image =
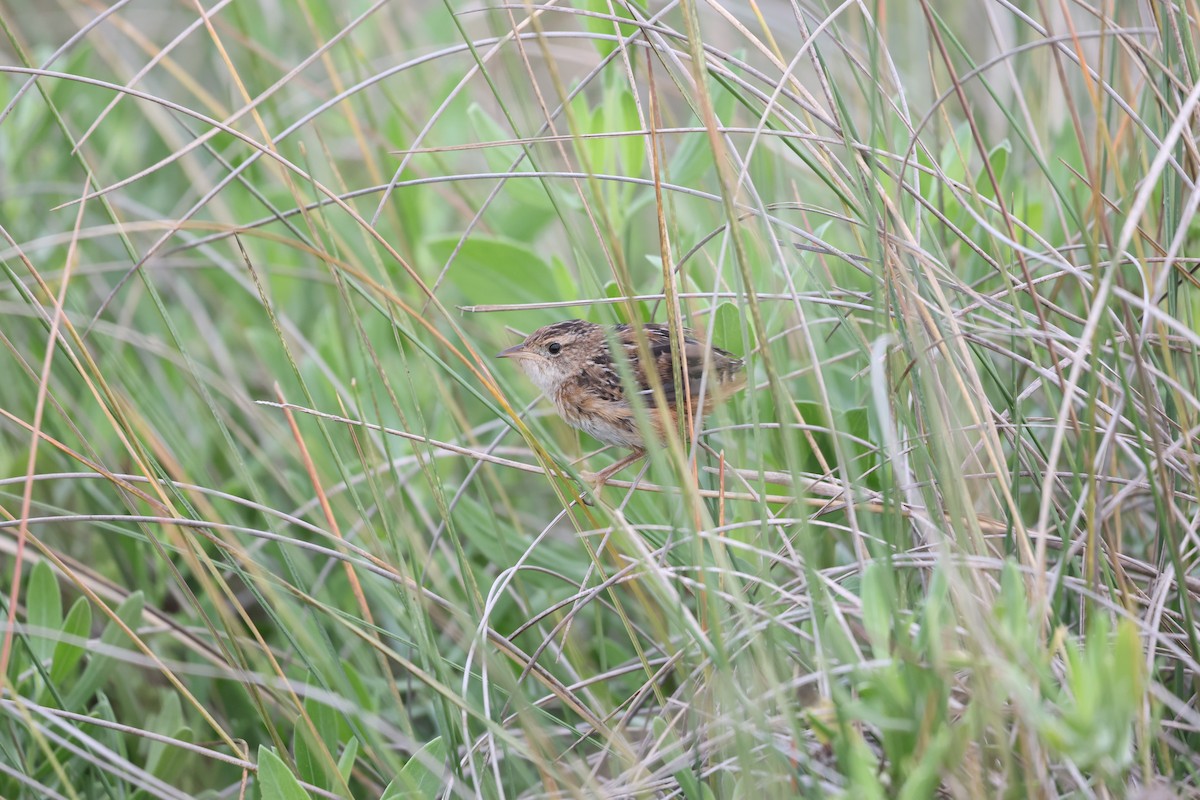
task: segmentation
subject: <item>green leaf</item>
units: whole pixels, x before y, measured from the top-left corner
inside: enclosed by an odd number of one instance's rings
[[[988,153],[988,160],[996,180],[996,184],[1002,187],[1008,160],[1011,153],[1011,144],[1006,139]],[[986,173],[985,169],[981,168],[976,178],[976,185],[983,196],[990,199],[995,199],[995,192],[992,182]]]
[[[348,736],[349,728],[342,713],[331,706],[309,697],[304,702],[305,708],[323,742],[333,752],[344,736]]]
[[[130,755],[129,751],[130,739],[118,733],[119,722],[111,701],[103,691],[99,691],[89,713],[94,720],[109,724],[98,725],[90,731],[95,738],[101,745],[110,749],[115,753],[118,760],[127,760]]]
[[[936,732],[915,766],[910,769],[898,795],[898,800],[921,800],[935,796],[943,775],[947,773],[950,765],[946,763],[951,752],[954,741],[954,730],[948,725],[943,725]]]
[[[327,790],[335,790],[337,765],[331,761],[333,754],[337,752],[345,726],[342,715],[330,706],[316,701],[310,697],[304,701],[305,711],[312,724],[311,728],[302,715],[297,717],[294,730],[294,748],[297,771],[301,779]],[[345,732],[348,736],[348,727]]]
[[[669,157],[669,173],[673,183],[680,185],[694,185],[702,182],[702,178],[715,169],[710,145],[704,132],[681,134],[682,140]]]
[[[1042,727],[1042,733],[1048,742],[1083,770],[1114,778],[1127,771],[1134,758],[1134,728],[1143,702],[1142,645],[1134,624],[1126,619],[1121,621],[1115,634],[1110,636],[1108,618],[1098,611],[1094,616],[1084,643],[1068,642],[1063,649],[1067,665],[1066,690],[1061,692],[1059,717],[1046,720]]]
[[[40,561],[32,568],[26,593],[27,621],[30,627],[36,629],[29,637],[30,646],[36,658],[42,662],[51,657],[56,645],[54,633],[59,631],[62,625],[62,597],[52,569],[45,561]]]
[[[458,287],[466,304],[502,304],[545,300],[539,290],[553,280],[549,265],[531,249],[516,242],[479,236],[474,236],[465,242],[454,258],[447,273],[445,285]],[[428,242],[432,257],[443,264],[448,260],[459,242],[458,237],[445,237]]]
[[[100,640],[102,647],[93,652],[84,671],[66,699],[66,709],[75,709],[87,701],[105,681],[119,661],[107,652],[128,644],[126,633],[114,621],[110,620],[102,633]],[[139,590],[131,595],[115,609],[115,615],[131,630],[135,629],[140,622],[144,606],[144,594]]]
[[[619,23],[593,14],[611,17],[615,9],[617,18],[632,19],[623,3],[610,3],[606,0],[577,0],[576,7],[592,13],[581,17],[585,29],[592,33],[629,38],[639,29],[636,25]],[[618,47],[618,43],[610,40],[592,39],[593,45],[601,57],[606,57]]]
[[[568,106],[570,112],[571,132],[574,137],[584,137],[596,132],[596,124],[599,120],[598,110],[594,112],[585,91],[581,91],[573,97]],[[586,138],[572,138],[582,169],[598,173],[603,171],[598,161],[603,155],[596,147],[604,145],[602,141]]]
[[[676,731],[663,719],[656,717],[651,722],[655,740],[661,743],[660,751],[664,759],[669,759],[675,754],[679,753],[681,749]],[[699,782],[692,770],[686,768],[676,771],[673,775],[680,787],[682,795],[690,800],[701,800],[702,795]]]
[[[363,680],[356,668],[348,662],[343,662],[342,667],[344,676],[352,691],[355,704],[365,712],[376,712],[379,708],[379,694],[370,689]]]
[[[1123,699],[1130,701],[1132,706],[1141,705],[1141,696],[1145,689],[1145,664],[1141,638],[1133,621],[1123,618],[1119,620],[1112,652],[1113,662],[1113,674],[1121,677],[1128,682],[1128,691],[1123,694]]]
[[[179,694],[172,692],[164,698],[161,708],[144,722],[146,730],[171,736],[182,741],[192,741],[192,730],[184,725],[184,709],[179,699]],[[146,739],[146,771],[169,782],[176,775],[187,754],[186,750],[156,739]]]
[[[966,179],[968,163],[973,151],[973,139],[969,123],[965,121],[955,127],[954,137],[946,142],[942,149],[939,160],[947,179],[956,183],[963,183]]]
[[[936,173],[934,162],[925,146],[917,146],[916,151],[916,163],[921,167],[917,172],[919,176],[918,184],[921,197],[932,202],[934,200]]]
[[[855,643],[847,634],[843,626],[839,624],[835,617],[828,615],[821,624],[822,632],[822,641],[832,654],[831,658],[836,663],[856,663],[861,661],[861,654],[857,651]]]
[[[476,139],[481,143],[513,141],[514,137],[511,132],[500,126],[488,112],[476,103],[472,103],[467,110],[467,117],[476,133]],[[496,144],[482,148],[483,157],[491,171],[500,172],[509,170],[518,157],[524,154],[522,147],[516,144]]]
[[[856,728],[848,725],[842,725],[834,742],[834,751],[837,755],[838,763],[846,780],[846,797],[860,798],[864,800],[884,800],[886,794],[878,777],[879,771],[878,761]],[[838,699],[839,705],[847,699],[843,697]]]
[[[722,83],[717,81],[712,81],[710,91],[713,104],[713,110],[718,120],[723,127],[733,126],[736,108],[739,102],[737,96]]]
[[[147,771],[163,781],[171,784],[184,773],[184,768],[193,759],[194,754],[180,746],[163,742],[155,742],[152,751],[153,758],[147,762]],[[180,726],[173,731],[169,732],[170,737],[180,743],[187,744],[195,741],[194,731],[188,726]]]
[[[632,301],[635,317],[631,319],[624,303],[612,304],[612,309],[623,323],[644,323],[650,321],[650,309],[645,301]],[[616,281],[610,281],[605,284],[604,293],[607,298],[616,298],[624,296]],[[603,317],[603,313],[596,307],[593,321],[599,322]]]
[[[801,400],[795,403],[796,410],[805,425],[823,428],[829,425],[826,409],[820,402]],[[806,471],[824,472],[821,459],[810,443],[808,437],[800,438],[800,467]],[[810,434],[812,442],[819,451],[821,457],[831,466],[834,462],[834,453],[829,435],[826,430],[813,430]]]
[[[606,137],[600,136],[587,139],[580,143],[588,150],[590,167],[594,173],[607,175],[616,173],[616,150],[611,140]],[[606,116],[604,103],[591,110],[588,133],[595,134],[609,132],[606,127]]]
[[[919,626],[918,646],[921,651],[927,654],[928,660],[935,669],[943,665],[945,660],[945,643],[943,639],[943,633],[946,620],[950,615],[948,607],[948,586],[945,571],[940,568],[934,570],[929,582],[922,611],[924,622]]]
[[[359,741],[356,737],[352,737],[348,741],[341,755],[338,759],[338,769],[343,781],[348,783],[350,779],[359,748]]]
[[[624,84],[620,83],[606,92],[605,113],[605,128],[607,132],[625,134],[615,140],[616,158],[619,174],[635,176],[640,175],[644,168],[646,153],[645,138],[642,134],[633,132],[642,130],[635,98]]]
[[[553,287],[548,289],[554,292],[554,296],[566,298],[578,296],[580,292],[578,279],[560,256],[554,254],[551,258],[550,274],[553,280]]]
[[[262,800],[311,800],[311,797],[285,763],[274,751],[260,745],[258,752],[258,779]]]
[[[442,738],[438,737],[427,744],[412,756],[381,795],[380,800],[435,800],[446,781],[443,776],[445,769],[436,772],[425,764],[444,764],[446,756],[446,746]]]
[[[886,565],[878,562],[869,563],[862,578],[861,598],[863,622],[875,656],[884,659],[891,651],[893,594],[890,574]]]
[[[80,643],[87,640],[91,626],[91,607],[85,598],[79,597],[72,606],[61,629],[63,635],[55,646],[50,671],[50,680],[56,685],[63,685],[72,675],[85,653],[85,647]]]
[[[854,437],[868,442],[872,441],[870,437],[870,410],[862,405],[845,409],[841,416],[844,418],[844,426],[840,426],[844,432]],[[856,452],[866,452],[862,445],[854,445]]]
[[[719,305],[713,315],[713,342],[715,346],[734,354],[744,354],[749,351],[745,349],[753,350],[756,341],[752,327],[744,325],[738,308],[731,302],[726,301]]]
[[[533,177],[514,177],[506,180],[503,190],[506,202],[495,203],[488,211],[488,220],[494,230],[501,230],[511,238],[526,242],[554,219],[554,204],[544,183]],[[497,144],[482,148],[482,154],[491,171],[506,174],[517,164],[516,172],[529,173],[534,166],[528,158],[520,160],[525,152],[520,144]],[[472,104],[465,114],[476,134],[475,142],[505,142],[514,140],[512,132],[500,125],[487,111],[477,104]]]
[[[292,745],[297,774],[301,780],[326,790],[330,790],[333,784],[327,770],[327,765],[319,744],[314,741],[314,735],[301,715],[297,715],[294,724]]]

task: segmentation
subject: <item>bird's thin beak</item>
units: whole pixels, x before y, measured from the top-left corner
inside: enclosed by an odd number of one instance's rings
[[[518,357],[525,354],[524,347],[524,343],[521,343],[505,349],[496,355],[496,358],[501,358]]]

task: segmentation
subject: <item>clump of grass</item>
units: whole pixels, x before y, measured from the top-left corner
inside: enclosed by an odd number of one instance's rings
[[[590,0],[561,5],[331,5],[266,1],[160,10],[67,3],[52,24],[33,6],[0,10],[5,41],[0,218],[7,282],[0,295],[0,569],[6,621],[0,652],[0,797],[732,797],[1129,796],[1185,792],[1196,769],[1197,326],[1195,230],[1196,21],[1169,4],[1066,5],[1031,15],[986,2],[852,6],[643,4]],[[618,457],[562,425],[492,353],[543,323],[575,316],[601,321],[678,321],[750,361],[751,388],[583,505],[575,478]]]

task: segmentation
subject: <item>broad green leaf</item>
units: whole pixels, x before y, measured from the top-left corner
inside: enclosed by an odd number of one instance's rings
[[[447,285],[458,287],[466,304],[496,304],[545,301],[544,289],[553,279],[548,264],[531,249],[518,242],[475,236],[465,242],[447,271]],[[447,237],[428,242],[431,255],[441,263],[445,263],[450,257],[459,241],[457,237]],[[549,316],[543,312],[540,316]]]
[[[146,771],[167,783],[173,783],[196,758],[195,754],[171,742],[146,739]],[[178,693],[167,694],[158,712],[149,717],[145,724],[147,730],[163,734],[182,744],[194,742],[194,732],[184,721],[182,706]],[[139,800],[153,796],[144,790],[136,796]]]
[[[296,718],[293,741],[298,775],[303,780],[327,790],[336,790],[337,782],[335,772],[338,765],[330,760],[338,751],[343,734],[348,735],[349,730],[340,712],[309,697],[304,700],[305,711],[312,724],[311,728],[301,715]]]
[[[922,610],[923,621],[919,628],[917,641],[920,649],[927,657],[932,666],[936,669],[944,664],[945,643],[943,637],[943,628],[946,618],[950,616],[948,605],[948,586],[945,571],[938,567],[933,572],[928,585]]]
[[[826,615],[821,623],[822,631],[822,641],[832,654],[833,663],[856,663],[861,660],[861,654],[857,652],[855,644],[847,635],[845,630],[832,615]]]
[[[88,714],[96,720],[109,724],[96,726],[93,730],[92,734],[101,744],[116,753],[118,759],[126,760],[130,757],[129,748],[131,743],[128,737],[122,736],[117,729],[119,725],[117,714],[109,697],[104,691],[98,691],[94,702]],[[122,687],[116,686],[117,691],[121,691]]]
[[[939,160],[942,171],[949,180],[959,184],[966,180],[968,163],[974,150],[974,146],[969,123],[963,121],[955,128],[954,137],[945,143],[942,149]]]
[[[502,202],[494,203],[488,211],[487,220],[494,230],[503,230],[507,236],[518,241],[531,241],[534,235],[554,219],[554,205],[543,182],[534,177],[511,177],[504,183]],[[484,146],[481,152],[491,172],[507,173],[515,168],[518,173],[529,173],[537,166],[530,161],[520,144]],[[485,143],[512,141],[515,137],[511,131],[503,127],[485,110],[476,103],[468,107],[467,116],[476,133],[476,141]]]
[[[328,773],[332,766],[327,764],[313,733],[301,715],[297,715],[294,721],[292,745],[296,767],[296,773],[301,780],[326,790],[332,789],[333,784]]]
[[[632,301],[634,317],[630,318],[627,306],[623,303],[613,304],[610,308],[623,323],[644,323],[650,321],[650,309],[645,301]],[[616,281],[609,281],[604,288],[606,298],[616,298],[624,296]],[[597,308],[591,316],[593,320],[598,322],[602,320],[606,312],[602,312]]]
[[[359,747],[359,740],[355,737],[350,737],[337,763],[339,772],[343,781],[348,783],[352,773]]]
[[[824,428],[829,425],[826,409],[822,404],[814,401],[802,400],[795,403],[796,410],[805,425],[812,426],[822,430],[812,430],[808,436],[800,438],[799,443],[801,458],[799,464],[804,471],[824,472],[822,461],[832,466],[835,460],[829,434]],[[818,455],[813,449],[810,439],[820,451]]]
[[[744,324],[738,308],[731,302],[722,302],[714,312],[712,321],[714,345],[736,355],[743,355],[747,352],[746,347],[753,351],[756,341],[752,327]]]
[[[893,594],[890,575],[886,565],[879,563],[871,563],[867,567],[862,579],[861,597],[863,622],[875,656],[879,658],[886,658],[891,649]]]
[[[565,262],[559,255],[552,255],[550,273],[553,280],[553,288],[548,288],[547,291],[553,291],[555,297],[568,298],[580,296],[579,282]]]
[[[585,137],[596,132],[596,123],[599,119],[598,108],[595,113],[584,90],[574,96],[568,105],[572,124],[571,133],[576,137]],[[602,171],[598,159],[602,158],[602,153],[596,149],[598,140],[587,138],[575,138],[573,142],[580,161],[580,167],[597,173]]]
[[[413,755],[382,794],[380,800],[434,800],[445,785],[444,771],[436,771],[425,764],[444,764],[446,756],[446,748],[443,739],[439,737],[428,743]]]
[[[856,438],[870,442],[870,414],[868,408],[860,406],[846,408],[841,416],[845,423],[840,426],[844,433]],[[858,452],[862,452],[861,445],[855,445],[854,449]]]
[[[86,598],[80,597],[72,606],[61,628],[63,636],[55,645],[50,671],[50,679],[55,685],[62,686],[72,675],[85,653],[85,648],[82,643],[86,641],[90,631],[92,615],[90,606]]]
[[[669,174],[672,182],[681,185],[691,185],[702,183],[705,176],[715,173],[715,162],[710,142],[706,132],[699,131],[682,135],[682,140],[669,159]],[[717,82],[712,82],[710,88],[715,114],[721,124],[727,126],[732,124],[736,102],[735,97]],[[703,127],[703,122],[695,115],[686,118],[683,124],[695,127]]]
[[[152,752],[153,760],[148,761],[147,771],[166,783],[172,783],[182,775],[186,766],[195,758],[194,754],[181,747],[161,742],[155,742],[156,748]],[[189,744],[195,741],[194,731],[189,726],[182,726],[169,733],[171,738],[183,744]]]
[[[119,648],[132,646],[125,633],[114,621],[110,620],[102,633],[100,640],[102,647],[93,651],[86,667],[78,682],[72,688],[66,700],[66,709],[76,709],[88,700],[104,682],[119,662],[116,658],[106,652]],[[116,616],[131,630],[135,630],[140,623],[144,604],[144,594],[139,591],[130,595],[115,611]]]
[[[274,751],[260,745],[258,752],[258,779],[262,800],[311,800],[311,797],[285,763]]]
[[[357,706],[365,711],[373,712],[378,710],[380,695],[369,688],[364,682],[357,669],[348,662],[343,662],[342,667],[345,678],[353,693],[353,699]]]
[[[500,126],[490,114],[474,102],[468,109],[467,116],[476,132],[478,141],[482,143],[511,141],[515,138],[511,132]],[[492,171],[499,172],[509,170],[518,157],[524,154],[522,147],[516,144],[484,146],[481,151],[488,166]]]
[[[619,36],[624,39],[631,37],[639,29],[636,25],[620,23],[607,17],[612,17],[614,9],[618,18],[631,19],[624,4],[618,2],[610,3],[606,0],[576,0],[574,5],[582,10],[593,13],[581,17],[584,26],[588,32],[610,36]],[[601,57],[606,57],[618,47],[618,42],[608,39],[592,39],[593,45]]]
[[[932,203],[936,178],[933,160],[924,146],[917,146],[915,162],[920,167],[917,171],[919,176],[918,182],[921,196]]]
[[[309,697],[304,700],[305,708],[318,733],[332,753],[339,744],[343,737],[349,735],[349,728],[342,713],[329,705]]]
[[[31,571],[26,592],[27,619],[29,626],[35,629],[29,637],[30,646],[36,658],[43,662],[50,657],[56,646],[54,633],[59,631],[62,625],[62,597],[52,569],[45,561],[39,561]]]
[[[635,133],[642,129],[634,96],[625,85],[614,80],[613,86],[606,91],[604,107],[605,115],[604,130],[610,133],[624,133],[617,138],[607,140],[616,152],[617,171],[622,175],[639,176],[644,168],[646,148],[646,138],[640,133]],[[614,76],[619,74],[613,71]]]
[[[669,166],[668,173],[672,182],[679,185],[693,185],[701,183],[703,177],[714,171],[714,162],[711,147],[705,133],[701,132],[680,134],[681,140],[668,159]]]
[[[954,730],[948,723],[938,728],[916,764],[908,770],[897,800],[921,800],[936,796],[937,789],[944,775],[950,770],[951,764],[947,763],[954,745]]]
[[[1115,777],[1126,771],[1134,759],[1134,728],[1143,702],[1142,661],[1142,646],[1134,624],[1123,619],[1115,634],[1111,634],[1107,616],[1096,611],[1084,642],[1068,642],[1063,648],[1067,666],[1067,691],[1062,691],[1059,702],[1061,714],[1043,724],[1042,734],[1055,748],[1085,771]]]
[[[660,743],[659,750],[665,760],[680,752],[680,747],[678,737],[674,729],[661,717],[657,717],[652,720],[652,728],[655,740]],[[699,781],[690,769],[685,768],[674,772],[673,776],[679,784],[683,796],[689,800],[701,800],[702,796]]]
[[[1144,675],[1145,667],[1145,656],[1140,636],[1136,627],[1130,620],[1122,618],[1118,623],[1113,650],[1113,674],[1121,677],[1128,682],[1129,690],[1121,695],[1125,699],[1138,698],[1133,700],[1133,704],[1140,704],[1145,687]]]
[[[996,179],[997,184],[1003,188],[1003,182],[1009,157],[1011,153],[1011,145],[1006,139],[991,150],[988,155],[988,160]],[[981,167],[976,178],[976,185],[983,196],[990,199],[995,199],[995,193],[991,179],[987,175],[986,170]]]
[[[594,136],[581,142],[588,149],[590,167],[595,174],[610,175],[616,173],[616,149],[611,138],[603,136]],[[595,134],[607,133],[605,107],[602,103],[591,111],[588,133]]]
[[[839,729],[833,748],[846,781],[844,796],[869,800],[883,800],[887,796],[879,779],[879,762],[856,728],[852,726],[843,724]],[[835,701],[840,705],[847,703],[849,699],[843,696]]]
[[[722,126],[728,127],[733,125],[736,108],[739,102],[736,96],[720,82],[712,81],[710,88],[714,113]]]

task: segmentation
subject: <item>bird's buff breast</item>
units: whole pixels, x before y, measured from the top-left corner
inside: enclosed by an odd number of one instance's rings
[[[638,430],[631,411],[627,406],[623,408],[611,403],[579,402],[578,398],[563,397],[568,391],[558,393],[552,398],[561,417],[570,425],[587,433],[605,444],[637,449],[643,448],[643,437]]]

